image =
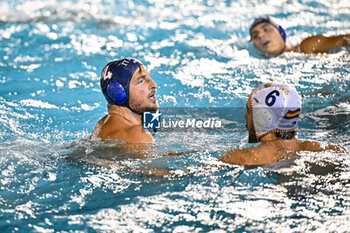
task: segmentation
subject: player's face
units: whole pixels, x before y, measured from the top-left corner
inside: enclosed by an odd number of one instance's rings
[[[129,89],[130,90],[129,97],[129,104],[132,109],[137,112],[141,114],[145,111],[156,111],[158,108],[156,97],[156,89],[157,85],[150,77],[150,71],[146,70],[144,66],[140,66],[136,71],[133,76],[130,82]]]
[[[252,110],[248,100],[246,105],[246,109],[247,109],[244,117],[246,121],[246,125],[248,132],[249,137],[248,140],[249,143],[253,143],[258,142],[258,141],[256,137],[255,131],[253,123]]]
[[[256,48],[264,53],[274,56],[278,56],[283,50],[285,47],[285,43],[280,33],[276,27],[269,23],[264,22],[266,23],[261,23],[256,26],[252,29],[251,36],[253,44]]]

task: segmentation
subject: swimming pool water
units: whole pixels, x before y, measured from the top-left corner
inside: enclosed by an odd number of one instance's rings
[[[99,76],[102,69],[110,60],[122,57],[134,57],[144,62],[158,85],[157,97],[161,107],[224,107],[242,109],[252,88],[263,82],[282,82],[294,85],[302,96],[303,111],[298,134],[299,138],[323,141],[339,144],[349,149],[350,143],[350,54],[349,48],[342,48],[325,55],[284,54],[276,58],[265,59],[255,51],[249,41],[249,25],[256,16],[271,15],[287,29],[289,43],[296,44],[307,36],[317,34],[333,35],[350,33],[350,3],[346,0],[326,1],[316,0],[281,1],[269,0],[235,1],[180,1],[172,2],[160,0],[136,1],[89,0],[0,1],[0,232],[208,232],[212,231],[225,232],[348,232],[350,228],[350,164],[349,153],[301,153],[299,158],[266,166],[250,167],[218,165],[217,158],[227,150],[248,147],[243,116],[233,131],[222,133],[161,132],[154,134],[156,151],[190,151],[184,155],[164,158],[155,156],[143,160],[124,157],[118,151],[87,140],[97,122],[106,112],[106,102],[99,88]],[[106,156],[118,160],[113,168],[67,161],[67,156],[99,158]],[[162,177],[149,176],[123,169],[126,167],[136,169],[144,167],[172,169],[173,175]]]

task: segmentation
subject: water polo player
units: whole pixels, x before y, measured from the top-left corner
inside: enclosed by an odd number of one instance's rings
[[[97,124],[90,138],[113,139],[117,139],[132,143],[144,143],[153,142],[153,136],[147,131],[145,131],[142,125],[142,113],[145,111],[156,111],[158,108],[156,97],[156,89],[157,85],[150,77],[150,73],[140,61],[132,58],[126,58],[113,61],[106,65],[101,74],[100,83],[102,91],[108,103],[108,114],[101,119]]]
[[[350,45],[350,34],[335,36],[331,36],[327,37],[322,35],[317,35],[309,37],[305,39],[299,44],[295,46],[291,46],[286,43],[287,34],[283,27],[279,25],[272,20],[268,17],[260,17],[255,19],[250,28],[250,34],[254,47],[258,49],[263,55],[268,56],[277,56],[285,52],[292,51],[297,52],[308,53],[327,53],[331,50],[336,48]]]
[[[288,155],[294,155],[298,152],[303,151],[321,151],[329,149],[334,150],[341,150],[340,147],[328,144],[322,144],[318,142],[310,141],[301,141],[296,138],[296,129],[301,110],[301,100],[295,88],[288,85],[271,83],[260,85],[253,90],[246,104],[247,110],[245,115],[246,125],[248,131],[250,143],[261,142],[260,146],[243,149],[236,149],[228,152],[218,159],[227,163],[245,165],[254,165],[267,164],[277,162]]]

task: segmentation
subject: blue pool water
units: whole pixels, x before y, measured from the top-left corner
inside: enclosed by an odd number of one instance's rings
[[[213,107],[244,108],[246,99],[253,87],[262,82],[282,82],[295,85],[302,97],[305,111],[300,123],[298,138],[336,143],[350,149],[350,48],[339,49],[327,55],[307,55],[290,53],[271,59],[261,58],[249,42],[249,25],[256,16],[265,15],[273,16],[287,29],[289,42],[294,45],[307,36],[317,34],[333,35],[350,33],[350,2],[346,0],[309,0],[287,1],[263,0],[214,1],[114,0],[22,0],[6,1],[0,0],[0,228],[0,232],[250,232],[350,232],[350,153],[301,153],[297,159],[268,166],[252,167],[215,165],[219,156],[227,150],[248,146],[243,117],[231,132],[213,133],[160,132],[154,135],[157,151],[194,151],[181,156],[163,158],[155,156],[143,160],[126,158],[119,161],[111,168],[91,164],[66,161],[67,156],[85,157],[108,156],[123,157],[113,148],[106,148],[98,142],[87,141],[96,123],[106,112],[106,103],[99,86],[99,76],[102,68],[110,60],[122,57],[135,57],[146,64],[158,86],[158,99],[161,107]],[[135,169],[145,167],[170,168],[173,175],[162,177],[149,176],[122,169],[126,166]]]

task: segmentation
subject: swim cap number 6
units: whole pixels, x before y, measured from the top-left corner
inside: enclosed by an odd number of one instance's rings
[[[280,95],[279,91],[275,90],[271,92],[266,96],[265,101],[266,105],[271,107],[272,106],[273,106],[276,101],[276,96],[278,96]],[[276,95],[275,97],[274,95],[275,93]]]

